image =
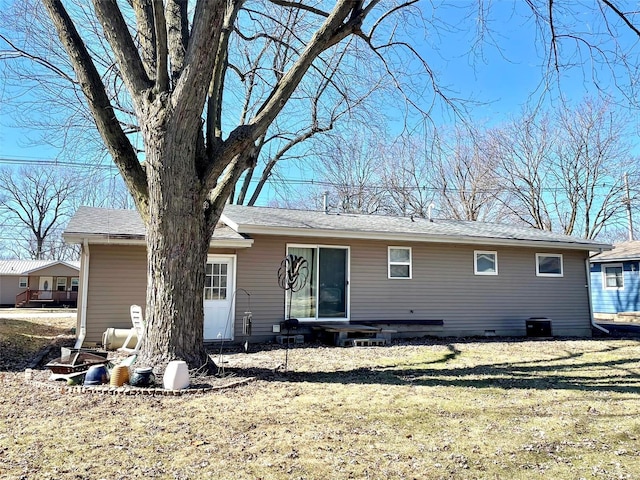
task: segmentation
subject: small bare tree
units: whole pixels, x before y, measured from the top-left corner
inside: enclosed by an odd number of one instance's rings
[[[339,211],[353,213],[372,214],[381,213],[384,209],[384,188],[381,183],[381,173],[382,160],[380,153],[380,145],[375,134],[362,128],[357,134],[350,138],[346,138],[336,135],[327,136],[322,144],[322,149],[317,152],[318,161],[314,169],[329,185],[326,189],[330,197],[332,205]]]
[[[16,170],[6,168],[0,169],[0,184],[4,186],[3,193],[0,197],[0,206],[4,211],[2,215],[3,221],[12,224],[15,228],[4,230],[15,235],[17,245],[14,245],[14,254],[24,250],[31,259],[59,259],[73,257],[73,250],[61,246],[60,230],[71,216],[74,197],[80,193],[84,185],[77,175],[50,168],[34,167],[23,167]]]
[[[467,128],[457,128],[452,136],[448,137],[444,136],[439,148],[432,158],[435,172],[433,186],[438,193],[438,201],[445,216],[456,219],[474,221],[500,220],[501,203],[500,199],[503,195],[503,191],[496,174],[497,162],[493,155],[486,136],[478,130]]]
[[[438,194],[433,187],[433,179],[434,169],[431,159],[437,147],[438,136],[434,135],[433,140],[426,145],[421,141],[417,141],[414,135],[403,135],[398,138],[390,145],[380,148],[381,153],[384,157],[383,171],[389,213],[394,213],[407,216],[428,217],[430,206]]]
[[[522,117],[512,121],[504,127],[491,130],[489,133],[488,154],[497,160],[496,173],[505,192],[501,199],[502,204],[510,216],[516,220],[532,227],[544,230],[552,230],[552,221],[548,203],[549,199],[545,194],[547,188],[551,183],[552,168],[551,163],[551,156],[555,147],[555,137],[548,116],[526,113]]]
[[[630,123],[627,115],[613,109],[608,102],[587,99],[574,109],[561,109],[558,116],[556,131],[559,137],[553,161],[554,185],[548,185],[556,217],[564,233],[570,235],[576,234],[585,238],[596,238],[606,225],[610,228],[626,222],[626,201],[637,202],[637,193],[627,199],[625,176],[630,177],[634,187],[632,191],[637,192],[637,180],[640,174],[639,158],[633,153],[633,146],[629,140],[633,136],[627,127]]]

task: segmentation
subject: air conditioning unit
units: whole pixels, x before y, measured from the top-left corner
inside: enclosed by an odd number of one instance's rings
[[[552,337],[552,320],[548,318],[544,317],[532,317],[526,321],[526,333],[527,337]]]

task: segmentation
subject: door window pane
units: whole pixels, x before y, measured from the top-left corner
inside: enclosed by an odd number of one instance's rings
[[[205,271],[206,275],[205,277],[204,298],[206,300],[223,300],[227,298],[227,263],[219,263],[213,262],[211,263],[207,263]]]
[[[301,319],[334,318],[347,318],[348,292],[348,248],[343,248],[292,246],[287,248],[287,253],[304,258],[307,262],[306,282],[298,291],[292,292],[287,291],[285,316],[289,310],[289,303],[291,299],[291,317]]]
[[[347,273],[346,263],[347,259],[347,249],[319,248],[319,286],[318,313],[319,317],[346,318],[346,295]]]

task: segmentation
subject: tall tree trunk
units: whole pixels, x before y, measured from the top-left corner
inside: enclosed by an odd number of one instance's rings
[[[147,172],[149,179],[149,216],[147,220],[147,292],[146,333],[138,361],[150,365],[166,365],[169,361],[178,359],[187,361],[190,368],[198,368],[209,362],[203,343],[203,294],[206,260],[211,236],[203,210],[204,194],[196,187],[200,184],[195,169],[195,143],[179,126],[172,131],[169,125],[168,131],[156,130],[155,138],[147,138],[146,144]]]

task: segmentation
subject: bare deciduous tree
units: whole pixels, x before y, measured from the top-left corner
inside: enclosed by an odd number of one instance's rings
[[[640,173],[637,156],[633,154],[631,143],[627,140],[632,136],[627,127],[629,121],[626,115],[612,109],[610,103],[588,99],[574,109],[561,109],[558,116],[556,131],[559,137],[553,163],[553,169],[556,187],[549,186],[556,217],[564,233],[570,235],[576,234],[589,239],[596,238],[606,225],[612,227],[626,221],[625,212],[626,192],[624,178],[625,174],[629,174],[635,183]],[[638,199],[631,197],[630,202]]]
[[[390,213],[394,213],[408,216],[427,217],[432,204],[436,196],[433,186],[433,175],[434,171],[431,159],[437,147],[437,136],[434,135],[435,140],[426,145],[421,141],[417,141],[415,136],[403,135],[389,146],[380,148],[380,153],[384,155],[383,172]]]
[[[625,116],[613,110],[608,102],[587,99],[574,109],[564,105],[554,114],[525,114],[505,127],[491,130],[491,153],[499,162],[497,185],[505,190],[503,205],[515,220],[544,230],[558,230],[566,234],[592,239],[597,237],[607,225],[612,228],[626,221],[625,213],[626,191],[624,181],[625,172],[631,179],[633,192],[637,192],[639,173],[638,161],[628,140],[631,136]],[[637,193],[628,200],[635,201]]]
[[[491,130],[489,143],[491,147],[489,154],[497,160],[497,174],[506,194],[501,198],[505,208],[513,218],[520,222],[542,230],[552,230],[552,222],[545,193],[547,186],[551,184],[551,157],[555,144],[555,140],[549,118],[544,115],[526,113],[520,118],[514,120],[504,127]]]
[[[497,167],[496,159],[491,153],[486,136],[478,130],[473,131],[469,128],[458,128],[451,137],[444,136],[439,148],[432,158],[434,165],[433,187],[438,193],[438,201],[441,205],[443,213],[449,218],[474,221],[500,220],[502,190],[495,171]]]
[[[14,228],[4,228],[5,233],[9,232],[17,238],[12,250],[16,256],[21,257],[20,252],[26,252],[31,259],[66,259],[73,255],[73,249],[62,247],[60,233],[62,228],[73,212],[73,199],[84,187],[77,174],[39,167],[23,167],[16,170],[6,168],[0,169],[0,183],[3,187],[0,193],[0,206],[3,210],[2,220]]]
[[[331,206],[342,212],[372,214],[381,213],[384,209],[384,188],[381,183],[381,175],[382,160],[375,134],[361,130],[351,138],[344,138],[340,136],[332,136],[327,138],[318,154],[319,161],[315,169],[330,185],[327,189],[331,202]]]

